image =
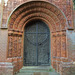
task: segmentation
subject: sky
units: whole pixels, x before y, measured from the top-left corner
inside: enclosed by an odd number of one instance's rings
[[[5,2],[6,4],[8,0],[4,0]]]
[[[5,2],[5,7],[7,5],[7,1],[9,0],[4,0]],[[1,0],[0,0],[0,4],[1,2]]]
[[[8,0],[4,0],[5,2],[6,4]],[[0,2],[1,4],[1,0],[0,0]]]

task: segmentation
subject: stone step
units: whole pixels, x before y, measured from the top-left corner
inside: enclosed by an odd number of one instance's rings
[[[54,69],[50,66],[46,67],[48,66],[44,67],[46,66],[42,67],[44,66],[40,67],[42,66],[36,67],[32,66],[34,67],[24,67],[19,71],[20,72],[15,75],[58,75],[60,74],[56,73]]]
[[[19,71],[22,72],[51,72],[49,71],[54,72],[55,71],[51,66],[47,66],[49,67],[45,66],[47,67],[43,66],[42,67],[40,66],[36,67],[24,67]]]
[[[25,73],[19,73],[15,75],[60,75],[58,73],[54,72],[37,72],[27,73],[23,72]]]

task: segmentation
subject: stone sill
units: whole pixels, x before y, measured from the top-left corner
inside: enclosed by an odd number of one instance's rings
[[[8,29],[8,27],[1,27],[0,29]]]

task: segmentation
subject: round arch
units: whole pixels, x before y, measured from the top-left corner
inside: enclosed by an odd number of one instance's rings
[[[16,8],[11,14],[9,17],[8,24],[8,28],[9,30],[13,28],[14,29],[16,25],[17,27],[17,22],[19,24],[23,23],[22,24],[28,19],[32,17],[38,17],[38,16],[42,17],[46,19],[49,17],[48,21],[50,19],[52,19],[54,21],[53,24],[55,21],[55,27],[59,27],[55,30],[58,31],[63,30],[67,30],[66,29],[68,25],[67,20],[63,12],[57,7],[51,3],[50,2],[42,1],[31,1],[24,3]]]
[[[8,58],[17,57],[22,57],[19,60],[21,60],[22,62],[19,63],[18,64],[20,65],[20,63],[21,63],[21,65],[20,67],[19,65],[19,70],[23,65],[23,39],[25,38],[23,37],[24,29],[25,25],[32,20],[37,19],[44,21],[46,23],[47,23],[51,33],[51,60],[55,60],[57,60],[53,58],[55,57],[67,57],[66,48],[66,30],[68,26],[67,20],[65,16],[61,10],[57,7],[49,2],[43,1],[30,1],[28,2],[27,2],[21,5],[15,9],[12,13],[9,18],[8,25],[8,45],[7,56]],[[62,51],[60,50],[64,50],[65,55],[63,56]],[[65,47],[63,49],[63,45],[64,43]],[[54,65],[53,61],[52,61],[52,65]],[[18,59],[17,61],[18,62]]]

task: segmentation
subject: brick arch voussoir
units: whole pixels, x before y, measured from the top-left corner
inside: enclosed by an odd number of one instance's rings
[[[47,23],[49,28],[50,28],[51,36],[51,46],[53,46],[53,49],[50,49],[53,51],[51,51],[54,55],[56,52],[56,57],[57,55],[57,51],[61,50],[60,51],[60,55],[62,52],[62,48],[66,54],[66,32],[67,31],[63,31],[65,32],[59,30],[58,28],[60,25],[61,30],[65,30],[66,30],[67,22],[67,21],[64,15],[59,8],[58,8],[54,5],[48,2],[42,1],[31,1],[26,3],[25,3],[20,6],[14,10],[10,17],[10,19],[8,25],[9,25],[8,28],[9,32],[8,33],[8,50],[7,54],[8,52],[8,57],[14,57],[16,56],[17,58],[17,54],[19,54],[18,56],[23,58],[23,41],[24,43],[23,39],[23,35],[24,37],[23,33],[25,25],[29,22],[36,19],[39,19]],[[22,19],[22,15],[23,15],[28,12],[29,10],[33,8],[33,7],[37,8],[37,7],[41,8],[41,7],[43,8],[41,12],[40,12],[36,10],[36,12],[30,13],[26,16],[23,18]],[[18,28],[17,29],[13,26],[16,25]],[[49,13],[50,12],[54,13],[52,15]],[[65,48],[63,48],[63,43],[65,46]],[[26,12],[23,14],[23,13],[26,9]],[[54,19],[58,19],[58,22],[56,20]],[[15,42],[17,43],[14,45],[13,45]],[[46,8],[48,10],[46,11],[45,11]],[[16,47],[19,47],[17,48],[15,48],[15,47],[16,44]],[[53,58],[53,55],[51,54],[52,56],[51,57]],[[18,53],[16,52],[14,51],[18,51]],[[56,18],[54,17],[55,15],[56,17]],[[61,23],[58,23],[59,21]],[[18,63],[19,65],[21,64],[19,63]],[[65,35],[62,34],[64,33]],[[23,61],[22,58],[21,60]],[[14,62],[13,59],[12,61]],[[48,13],[47,11],[49,11]],[[18,17],[19,15],[19,19]],[[18,23],[17,21],[18,19]],[[20,44],[17,44],[18,43]]]
[[[9,24],[10,25],[9,28],[10,26],[9,30],[10,28],[13,29],[13,25],[12,27],[14,20],[15,22],[15,20],[23,11],[23,10],[27,9],[31,7],[31,8],[34,7],[40,7],[40,6],[47,9],[51,11],[56,15],[57,15],[57,16],[59,19],[61,24],[61,28],[64,29],[65,29],[66,25],[66,20],[63,14],[62,13],[57,7],[50,3],[42,1],[35,1],[37,2],[33,1],[31,1],[27,3],[22,5],[23,6],[18,7],[16,11],[12,14],[15,14],[11,16],[11,20]],[[20,7],[24,7],[24,8],[20,8]],[[24,5],[25,5],[26,6],[24,6]]]
[[[19,26],[18,24],[19,28],[18,26],[19,30],[23,30],[20,28],[22,28],[26,21],[30,19],[35,17],[39,17],[44,18],[49,21],[54,31],[56,31],[56,27],[55,23],[53,19],[51,19],[51,17],[46,14],[42,13],[35,13],[31,14],[24,18],[22,20],[19,24]]]
[[[35,10],[34,9],[32,9],[26,12],[26,13],[23,13],[15,20],[15,22],[14,22],[14,27],[15,27],[14,29],[16,28],[17,29],[16,26],[17,26],[17,23],[19,24],[23,18],[25,18],[26,16],[33,13],[37,13],[38,12],[38,13],[44,13],[52,17],[51,18],[53,18],[56,24],[58,25],[56,27],[59,27],[59,29],[62,29],[60,27],[61,24],[60,23],[59,19],[57,18],[57,16],[53,14],[52,12],[48,10],[43,8],[39,8],[39,11],[38,8],[37,9],[35,8]],[[45,12],[45,11],[48,11],[48,12]],[[42,11],[42,10],[44,10]],[[28,14],[28,13],[30,13]],[[27,15],[26,14],[27,14]],[[18,22],[17,22],[18,21]]]
[[[50,30],[53,30],[50,32],[54,32],[55,31],[56,33],[56,30],[53,29],[52,26],[48,20],[44,18],[40,17],[35,17],[28,19],[24,24],[22,28],[22,31],[24,31],[24,29],[27,24],[28,23],[35,20],[40,20],[46,23]]]

